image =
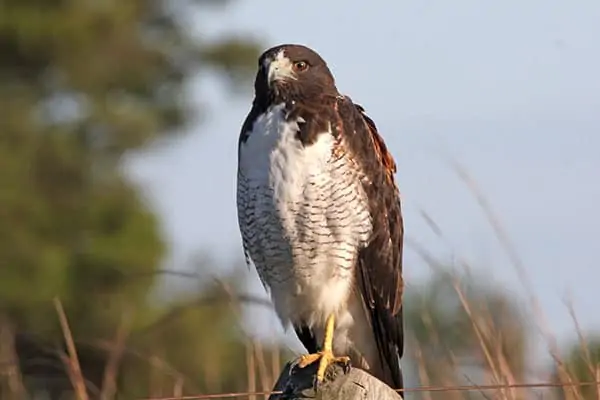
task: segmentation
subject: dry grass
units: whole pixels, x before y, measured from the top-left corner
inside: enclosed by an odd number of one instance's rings
[[[420,346],[416,340],[408,340],[406,357],[413,361],[421,386],[445,387],[495,385],[517,386],[526,382],[523,375],[511,370],[510,355],[505,348],[493,315],[483,307],[471,303],[456,275],[452,284],[464,313],[468,316],[471,332],[477,339],[479,351],[474,352],[474,357],[481,356],[476,362],[476,376],[470,376],[466,369],[474,360],[464,359],[451,348],[445,348],[443,356],[433,359],[425,356],[428,349]],[[103,345],[107,355],[107,360],[102,387],[94,388],[86,380],[79,365],[75,343],[69,328],[67,318],[59,301],[55,300],[58,317],[64,334],[67,351],[61,358],[67,367],[73,390],[71,398],[79,400],[96,399],[111,400],[120,398],[116,382],[121,356],[128,351],[126,341],[128,329],[125,323],[120,326],[112,341]],[[408,393],[407,398],[421,397],[425,400],[450,399],[471,399],[475,397],[514,400],[534,398],[598,399],[598,389],[585,392],[575,385],[560,389],[552,388],[547,389],[510,387],[493,389],[440,391],[427,391]],[[246,374],[248,392],[267,392],[273,387],[282,367],[279,357],[275,354],[267,355],[262,343],[249,339],[246,346],[246,366],[240,371]],[[148,394],[150,398],[175,398],[183,396],[186,379],[182,374],[172,370],[167,361],[156,355],[141,356],[151,365]],[[555,369],[558,373],[554,380],[558,384],[572,385],[578,380],[570,372],[557,352],[553,356]],[[600,367],[593,364],[584,335],[580,333],[581,350],[587,367],[592,376],[599,379]],[[430,315],[422,314],[423,323],[431,329],[432,343],[444,346],[444,332],[435,331]],[[244,398],[255,400],[269,397],[265,395],[250,395]],[[9,388],[25,387],[22,383],[14,384],[14,373],[10,376],[13,382]],[[548,382],[552,379],[549,369],[542,381]],[[25,398],[14,395],[6,399]]]
[[[488,392],[480,391],[481,397],[512,400],[534,398],[563,398],[568,400],[591,399],[600,399],[600,385],[590,386],[577,386],[580,381],[567,366],[560,353],[556,338],[549,329],[547,320],[525,267],[501,222],[488,201],[472,177],[458,162],[450,161],[450,165],[475,198],[487,221],[492,228],[496,238],[506,253],[523,286],[524,292],[527,293],[530,312],[524,318],[532,318],[545,340],[548,352],[554,362],[550,369],[533,374],[521,375],[511,369],[509,359],[510,349],[503,348],[503,332],[497,329],[495,318],[487,308],[473,307],[462,287],[459,274],[449,274],[453,287],[462,307],[470,322],[484,363],[479,369],[485,376],[478,382],[471,382],[475,385],[506,385],[508,388]],[[459,361],[451,349],[445,349],[447,353],[446,358],[434,360],[436,372],[442,371],[442,377],[435,376],[438,385],[449,386],[464,384],[463,379],[469,380],[468,376],[457,377],[456,371],[464,371],[464,364]],[[569,304],[569,309],[578,335],[581,354],[592,380],[599,382],[600,370],[599,366],[594,364],[573,308]],[[423,349],[419,348],[418,341],[414,341],[415,347],[411,349],[415,360],[417,360],[420,382],[426,385],[431,384],[433,377],[428,374],[423,355]],[[532,375],[541,376],[548,382],[553,380],[558,387],[541,390],[537,388],[514,389],[520,384],[526,384],[523,380]],[[422,246],[412,242],[413,247],[426,263],[435,271],[443,273],[442,264]],[[444,238],[443,231],[428,214],[423,213],[424,220],[439,237]],[[466,398],[472,395],[445,393],[444,397]],[[472,269],[463,259],[460,263],[467,273]],[[422,315],[424,324],[429,323],[431,316]],[[424,398],[431,399],[431,394],[422,394]],[[436,338],[444,332],[434,332]]]
[[[479,302],[466,291],[462,280],[463,274],[449,274],[443,268],[443,263],[415,242],[407,242],[434,271],[447,277],[467,324],[460,325],[460,335],[474,338],[467,352],[448,345],[448,331],[440,329],[436,317],[425,306],[418,316],[428,339],[408,337],[406,349],[406,361],[411,362],[418,382],[409,386],[442,387],[474,386],[476,390],[428,391],[409,392],[405,397],[421,397],[425,400],[450,399],[455,400],[476,398],[518,400],[533,398],[577,400],[600,399],[600,386],[584,387],[576,386],[580,380],[563,359],[555,338],[548,327],[547,320],[536,296],[525,268],[501,223],[488,202],[472,179],[460,165],[453,163],[453,167],[474,196],[518,275],[528,296],[529,311],[524,318],[533,320],[545,340],[552,364],[542,371],[531,371],[515,361],[515,353],[521,349],[512,348],[509,328],[498,323],[498,317],[485,302]],[[130,311],[123,314],[123,319],[112,340],[96,343],[106,354],[107,360],[100,388],[95,388],[86,380],[80,367],[74,339],[60,301],[56,298],[55,305],[67,350],[61,357],[66,366],[72,387],[71,398],[79,400],[96,399],[107,400],[120,399],[117,380],[124,354],[136,357],[148,364],[148,398],[174,397],[181,397],[189,387],[190,380],[171,366],[160,354],[141,354],[128,347]],[[263,343],[248,338],[245,350],[245,366],[240,366],[240,374],[244,374],[249,392],[268,391],[273,387],[282,367],[279,350],[266,351]],[[25,385],[17,367],[13,340],[6,329],[8,325],[0,323],[0,380],[3,399],[24,399]],[[583,363],[592,379],[600,382],[600,365],[595,364],[585,335],[581,330],[572,306],[568,305],[579,340]],[[218,282],[236,315],[240,313],[241,303],[250,302],[265,306],[264,301],[240,294],[223,282]],[[444,238],[443,231],[432,218],[423,212],[424,219],[439,237]],[[554,382],[554,388],[518,387],[531,381]],[[256,400],[269,396],[251,394],[241,398]],[[458,262],[467,274],[471,269],[465,261]],[[493,389],[477,388],[485,385],[499,385],[503,387]],[[176,318],[177,310],[164,321]],[[207,381],[213,381],[219,377],[207,376]]]

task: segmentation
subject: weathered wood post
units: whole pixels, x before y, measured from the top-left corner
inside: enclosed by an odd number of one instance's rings
[[[346,374],[341,366],[335,365],[329,367],[325,380],[316,392],[313,385],[318,365],[318,362],[303,369],[295,367],[297,360],[288,363],[282,372],[273,390],[284,392],[280,394],[272,394],[268,400],[378,400],[402,400],[400,394],[373,376],[357,368],[351,368]]]

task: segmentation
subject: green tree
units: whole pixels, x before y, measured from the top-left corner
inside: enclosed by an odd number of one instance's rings
[[[182,93],[188,77],[199,70],[211,68],[236,81],[246,78],[254,68],[257,48],[253,42],[231,37],[212,42],[194,40],[179,23],[178,16],[188,7],[206,8],[215,1],[171,2],[162,0],[94,1],[68,0],[5,0],[0,3],[0,328],[0,364],[15,352],[9,349],[18,333],[50,344],[62,337],[51,298],[59,297],[65,307],[74,336],[80,341],[112,337],[124,315],[130,316],[132,327],[146,324],[155,316],[147,301],[166,247],[158,232],[156,216],[149,210],[135,187],[123,174],[120,159],[129,152],[142,150],[155,139],[170,136],[183,129],[191,111]]]

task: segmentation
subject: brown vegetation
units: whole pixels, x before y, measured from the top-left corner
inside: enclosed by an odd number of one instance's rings
[[[2,3],[0,14],[0,400],[45,399],[111,399],[176,398],[232,392],[270,392],[283,366],[294,355],[278,341],[263,342],[247,336],[240,324],[241,307],[248,303],[270,308],[270,302],[241,292],[237,274],[216,280],[205,272],[184,276],[189,281],[198,282],[198,291],[179,294],[170,302],[157,300],[155,288],[167,271],[160,268],[167,248],[156,217],[139,190],[123,172],[123,159],[181,131],[191,118],[205,112],[205,103],[190,105],[182,95],[190,76],[200,71],[218,71],[236,86],[241,82],[250,87],[249,75],[256,67],[257,44],[240,35],[215,40],[196,40],[179,22],[191,6],[206,11],[215,1],[128,0],[124,1],[7,0]],[[487,202],[461,167],[456,167],[485,213],[518,274],[529,297],[519,302],[501,288],[485,285],[463,262],[454,263],[455,272],[422,245],[406,242],[432,268],[432,280],[418,285],[410,281],[405,300],[407,339],[404,363],[408,397],[523,399],[536,396],[570,399],[600,399],[598,385],[576,386],[580,383],[600,380],[600,340],[581,331],[574,316],[577,343],[562,355],[546,323],[523,266]],[[532,329],[542,329],[553,363],[538,371],[532,370],[530,342]],[[550,382],[563,388],[523,387],[536,382]],[[443,237],[443,231],[425,214],[433,230]],[[246,394],[241,397],[259,400],[266,395]],[[497,385],[484,390],[481,385]]]

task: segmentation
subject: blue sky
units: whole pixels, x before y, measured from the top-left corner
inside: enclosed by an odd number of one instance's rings
[[[359,2],[310,0],[299,3],[238,0],[227,11],[189,15],[188,24],[211,37],[234,31],[248,32],[271,46],[284,42],[304,43],[316,49],[328,62],[338,82],[338,89],[363,105],[376,122],[399,166],[398,180],[403,194],[407,235],[443,259],[459,256],[511,293],[522,294],[524,289],[472,195],[444,160],[457,159],[467,169],[491,203],[519,252],[552,328],[562,340],[574,330],[563,301],[570,295],[584,329],[600,329],[600,316],[596,313],[600,275],[597,256],[600,233],[600,39],[600,3],[594,0],[569,1],[539,0],[489,2],[458,0],[381,1],[358,7]],[[235,209],[235,181],[237,135],[252,100],[250,91],[239,99],[224,93],[225,86],[208,75],[194,80],[190,91],[193,98],[206,100],[207,94],[215,99],[205,120],[172,145],[136,158],[131,172],[143,185],[162,219],[163,229],[172,249],[168,263],[177,264],[205,248],[226,262],[242,258]],[[407,286],[426,276],[430,270],[408,249],[404,263]],[[444,231],[445,241],[435,236],[420,216],[421,209],[433,217]],[[254,292],[263,295],[262,288],[252,274]]]

